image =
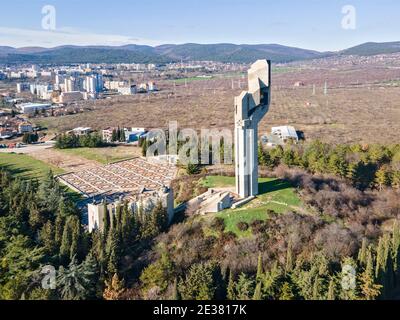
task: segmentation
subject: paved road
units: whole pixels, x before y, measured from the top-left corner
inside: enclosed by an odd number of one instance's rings
[[[19,148],[15,148],[11,149],[7,148],[0,148],[0,153],[8,153],[27,154],[31,154],[40,151],[48,149],[53,147],[55,142],[52,141],[41,144],[33,145],[23,146]]]

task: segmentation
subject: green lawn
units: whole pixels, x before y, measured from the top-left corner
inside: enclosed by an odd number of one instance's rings
[[[24,154],[12,154],[0,153],[0,169],[2,168],[6,169],[16,176],[28,179],[40,179],[47,174],[49,170],[52,170],[54,174],[60,174],[64,172],[63,170],[53,166],[47,164],[41,161]]]
[[[133,152],[130,154],[127,150],[121,151],[123,149],[119,147],[108,147],[104,148],[81,148],[65,149],[59,150],[65,153],[71,155],[80,156],[89,160],[97,161],[102,164],[106,164],[132,158],[136,155],[137,152]]]
[[[232,231],[240,237],[245,237],[251,235],[251,230],[244,232],[240,231],[237,227],[237,222],[245,222],[250,223],[256,220],[266,220],[268,217],[267,211],[272,210],[277,213],[284,213],[293,210],[304,210],[303,205],[294,188],[288,183],[279,179],[261,178],[259,181],[259,196],[254,200],[242,207],[237,209],[229,209],[217,214],[210,215],[210,217],[220,217],[225,220],[226,228],[225,232]],[[214,188],[233,187],[235,184],[235,177],[210,176],[203,179],[200,183],[204,186],[210,188]]]

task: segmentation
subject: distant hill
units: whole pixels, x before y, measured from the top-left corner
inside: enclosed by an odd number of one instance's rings
[[[168,44],[154,47],[134,44],[115,47],[109,46],[63,46],[52,48],[28,47],[22,48],[0,47],[0,63],[26,63],[49,64],[88,63],[164,63],[180,61],[211,61],[245,63],[249,63],[259,59],[270,59],[276,63],[290,62],[339,55],[373,55],[400,52],[400,42],[380,43],[374,43],[370,42],[338,52],[321,52],[286,46],[276,44],[240,45],[226,43],[218,44],[199,44],[191,43],[178,45]]]
[[[381,54],[387,54],[400,52],[400,42],[388,42],[382,43],[368,42],[342,51],[339,53],[346,55],[350,55],[369,56]]]
[[[127,45],[118,47],[102,46],[63,46],[49,49],[33,47],[31,48],[21,48],[17,49],[9,47],[0,47],[0,63],[27,63],[50,64],[73,63],[85,63],[89,62],[96,63],[147,63],[151,62],[158,63],[163,63],[181,61],[194,61],[192,60],[228,62],[249,63],[258,59],[270,59],[278,63],[317,58],[323,54],[315,51],[283,46],[274,44],[266,45],[246,45],[224,44],[184,44],[182,45],[164,45],[155,47],[138,45]]]

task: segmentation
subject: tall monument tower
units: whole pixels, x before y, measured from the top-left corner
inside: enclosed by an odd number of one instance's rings
[[[235,98],[235,160],[236,182],[236,192],[243,198],[258,195],[258,127],[259,123],[269,110],[271,91],[271,62],[266,60],[257,60],[248,72],[248,91],[241,92],[241,95]]]

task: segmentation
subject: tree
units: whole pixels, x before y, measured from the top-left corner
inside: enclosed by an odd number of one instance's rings
[[[237,299],[240,300],[251,300],[254,295],[254,288],[255,290],[254,281],[243,273],[240,275],[236,284]]]
[[[199,165],[198,164],[194,164],[189,162],[186,168],[186,171],[188,175],[196,175],[200,173],[201,171],[201,169]]]
[[[118,272],[121,251],[120,244],[120,240],[117,231],[113,229],[109,231],[109,235],[107,241],[107,250],[108,261],[107,268],[108,274],[114,274]]]
[[[178,280],[176,277],[173,284],[172,294],[171,296],[171,300],[181,300],[180,294],[178,288]]]
[[[288,245],[286,255],[285,271],[288,273],[292,271],[293,267],[293,260],[292,243],[290,239]]]
[[[155,263],[150,265],[144,269],[140,277],[142,284],[142,290],[145,296],[147,292],[155,287],[159,288],[161,293],[165,292],[170,282],[175,279],[174,268],[173,264],[169,257],[166,253],[163,253],[160,259]]]
[[[124,279],[120,280],[117,274],[113,274],[115,275],[112,277],[111,281],[105,281],[106,288],[105,289],[103,294],[103,298],[106,300],[120,300],[122,296],[125,292],[126,291],[125,286]]]
[[[209,263],[199,263],[201,264],[196,264],[191,267],[184,280],[180,281],[178,287],[181,294],[183,300],[211,300],[214,298],[216,287],[213,277],[214,266]]]
[[[380,191],[386,186],[390,184],[389,174],[386,167],[384,166],[382,166],[376,173],[375,182],[377,186],[378,186]]]
[[[257,269],[256,280],[257,282],[260,281],[263,274],[263,266],[262,255],[260,251],[258,258]]]
[[[327,297],[327,300],[331,300],[332,301],[336,299],[336,292],[335,294],[336,288],[336,284],[334,278],[332,277],[329,282]]]
[[[375,280],[374,274],[373,261],[371,249],[370,247],[367,253],[366,266],[363,272],[359,277],[361,292],[362,295],[364,299],[369,300],[373,300],[377,298],[380,294],[381,292],[382,285],[376,284],[374,278]]]
[[[367,261],[367,239],[363,237],[361,249],[359,251],[358,256],[358,260],[361,265],[365,265]]]
[[[73,257],[68,267],[69,268],[60,267],[59,274],[57,278],[57,285],[60,295],[63,300],[84,300],[90,298],[93,282],[92,284],[93,275],[95,274],[95,270],[87,264],[83,263],[79,265],[77,262],[76,257]]]
[[[262,292],[261,290],[262,286],[261,282],[258,282],[255,289],[254,293],[253,300],[262,300]]]
[[[235,300],[236,298],[236,283],[235,283],[232,271],[230,269],[228,282],[227,289],[227,299],[230,300]]]
[[[279,295],[279,300],[293,300],[295,297],[292,291],[290,284],[287,282],[285,282],[282,287],[281,290],[280,297]]]

